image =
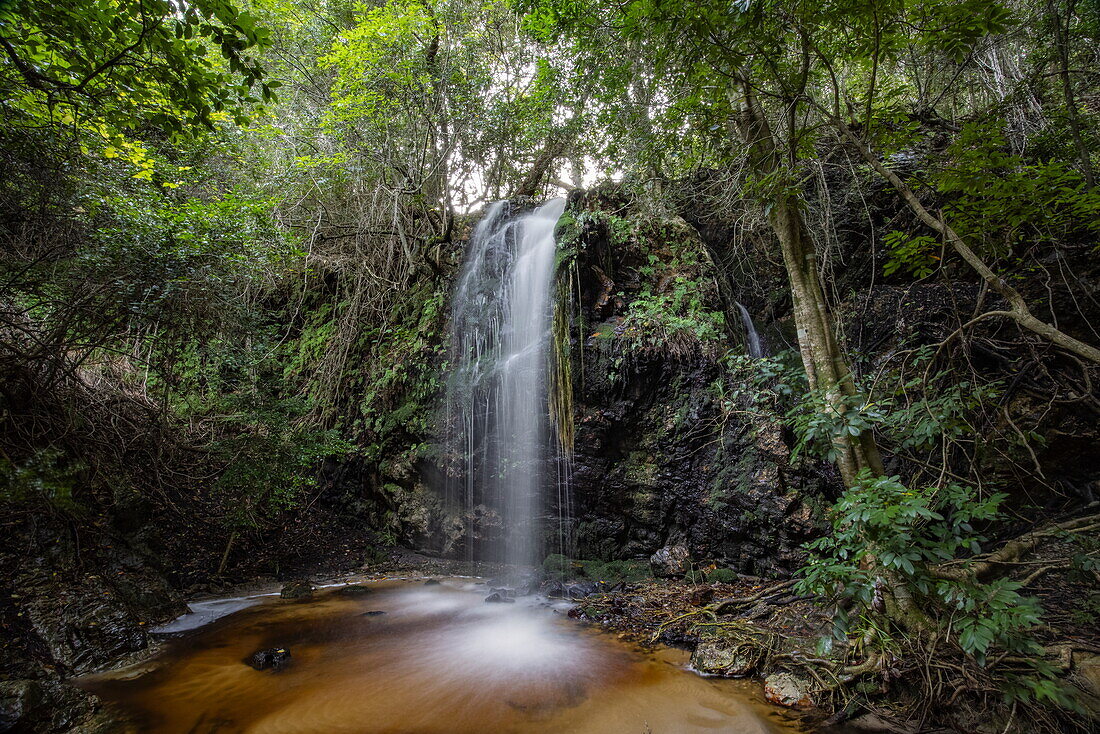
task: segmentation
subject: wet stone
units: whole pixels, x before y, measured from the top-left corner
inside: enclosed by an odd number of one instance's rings
[[[372,589],[364,585],[347,585],[336,590],[335,594],[339,596],[351,598],[361,597],[373,593]]]
[[[313,592],[313,588],[310,582],[305,580],[290,581],[284,585],[280,593],[280,598],[285,599],[300,599],[312,597]]]
[[[777,672],[766,677],[764,683],[764,696],[769,702],[787,707],[805,709],[815,706],[812,696],[812,682],[806,678],[787,672]]]
[[[485,598],[485,602],[492,603],[515,603],[515,599],[506,594],[499,591],[495,591],[486,597]]]
[[[685,545],[672,545],[663,547],[651,556],[650,561],[651,569],[656,577],[676,577],[684,575],[690,568],[690,553]]]
[[[564,584],[560,582],[551,582],[551,583],[543,587],[543,593],[547,598],[554,599],[564,598],[566,595],[566,588]]]
[[[362,613],[360,616],[365,616],[369,617],[378,616],[385,614],[385,611],[376,610],[373,610]]]
[[[691,667],[703,674],[730,677],[740,677],[748,675],[754,671],[757,661],[750,648],[736,644],[732,644],[727,640],[720,639],[713,641],[706,641],[700,642],[693,653],[691,660]]]
[[[271,648],[258,651],[251,656],[249,663],[253,668],[260,671],[270,669],[274,671],[279,671],[286,667],[290,662],[292,657],[288,648]]]
[[[436,579],[429,579],[424,582],[424,586],[435,586],[442,585],[440,581]]]

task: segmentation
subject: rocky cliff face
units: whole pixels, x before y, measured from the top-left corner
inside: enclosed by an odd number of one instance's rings
[[[0,676],[0,732],[117,731],[110,716],[99,710],[96,698],[62,682],[62,678],[104,669],[128,655],[147,650],[152,643],[146,628],[187,610],[178,591],[171,588],[164,576],[122,536],[105,534],[74,537],[70,527],[54,518],[43,517],[29,523],[8,523],[6,542],[0,552],[0,626],[4,639]]]
[[[566,255],[562,275],[570,284],[570,338],[575,435],[572,468],[575,553],[581,558],[640,559],[667,545],[686,545],[697,568],[712,562],[752,574],[787,574],[797,565],[798,547],[814,531],[815,515],[810,503],[826,481],[820,466],[791,463],[787,438],[779,425],[731,411],[723,396],[729,375],[722,362],[729,351],[742,352],[740,325],[730,323],[729,309],[719,293],[716,271],[696,230],[673,213],[657,219],[610,190],[574,195],[559,229],[559,246]]]

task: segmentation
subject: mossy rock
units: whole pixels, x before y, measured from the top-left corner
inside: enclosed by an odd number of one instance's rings
[[[727,568],[717,568],[706,574],[706,581],[709,583],[735,583],[739,577],[735,570]]]
[[[648,562],[642,561],[613,560],[615,561],[583,561],[582,565],[585,575],[590,579],[609,583],[628,582],[638,582],[652,578]]]

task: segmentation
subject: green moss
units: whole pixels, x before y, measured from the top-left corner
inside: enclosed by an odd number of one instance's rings
[[[567,579],[585,578],[608,583],[629,582],[637,582],[652,578],[648,563],[644,561],[613,560],[609,561],[592,559],[586,560],[570,559],[560,554],[550,554],[543,561],[543,570],[550,578]]]
[[[636,561],[617,560],[608,562],[600,561],[582,561],[581,563],[585,576],[594,581],[602,581],[607,583],[630,582],[639,582],[652,577],[648,563],[644,561]]]
[[[639,451],[629,452],[627,459],[623,463],[625,479],[632,484],[654,489],[657,485],[657,476],[658,466],[655,462],[653,456],[645,452]]]
[[[553,314],[551,364],[548,395],[552,424],[555,428],[560,448],[566,456],[572,456],[574,439],[572,351],[570,335],[570,318],[572,311],[572,266],[559,270],[556,282],[556,303]]]
[[[735,583],[738,579],[738,574],[734,570],[727,568],[716,568],[706,574],[706,581],[709,583]]]

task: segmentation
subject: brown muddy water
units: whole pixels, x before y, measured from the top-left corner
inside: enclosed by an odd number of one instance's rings
[[[141,668],[86,678],[80,684],[128,713],[141,732],[193,734],[461,734],[471,733],[686,734],[694,732],[765,734],[800,731],[785,713],[763,702],[754,682],[702,678],[686,669],[688,654],[677,650],[645,651],[565,617],[567,606],[532,597],[510,604],[485,603],[486,586],[470,579],[450,579],[434,586],[421,581],[389,581],[370,584],[370,592],[354,594],[332,588],[300,603],[271,597],[171,640],[158,657]],[[245,663],[254,651],[281,646],[291,650],[292,662],[281,671],[257,671]]]

